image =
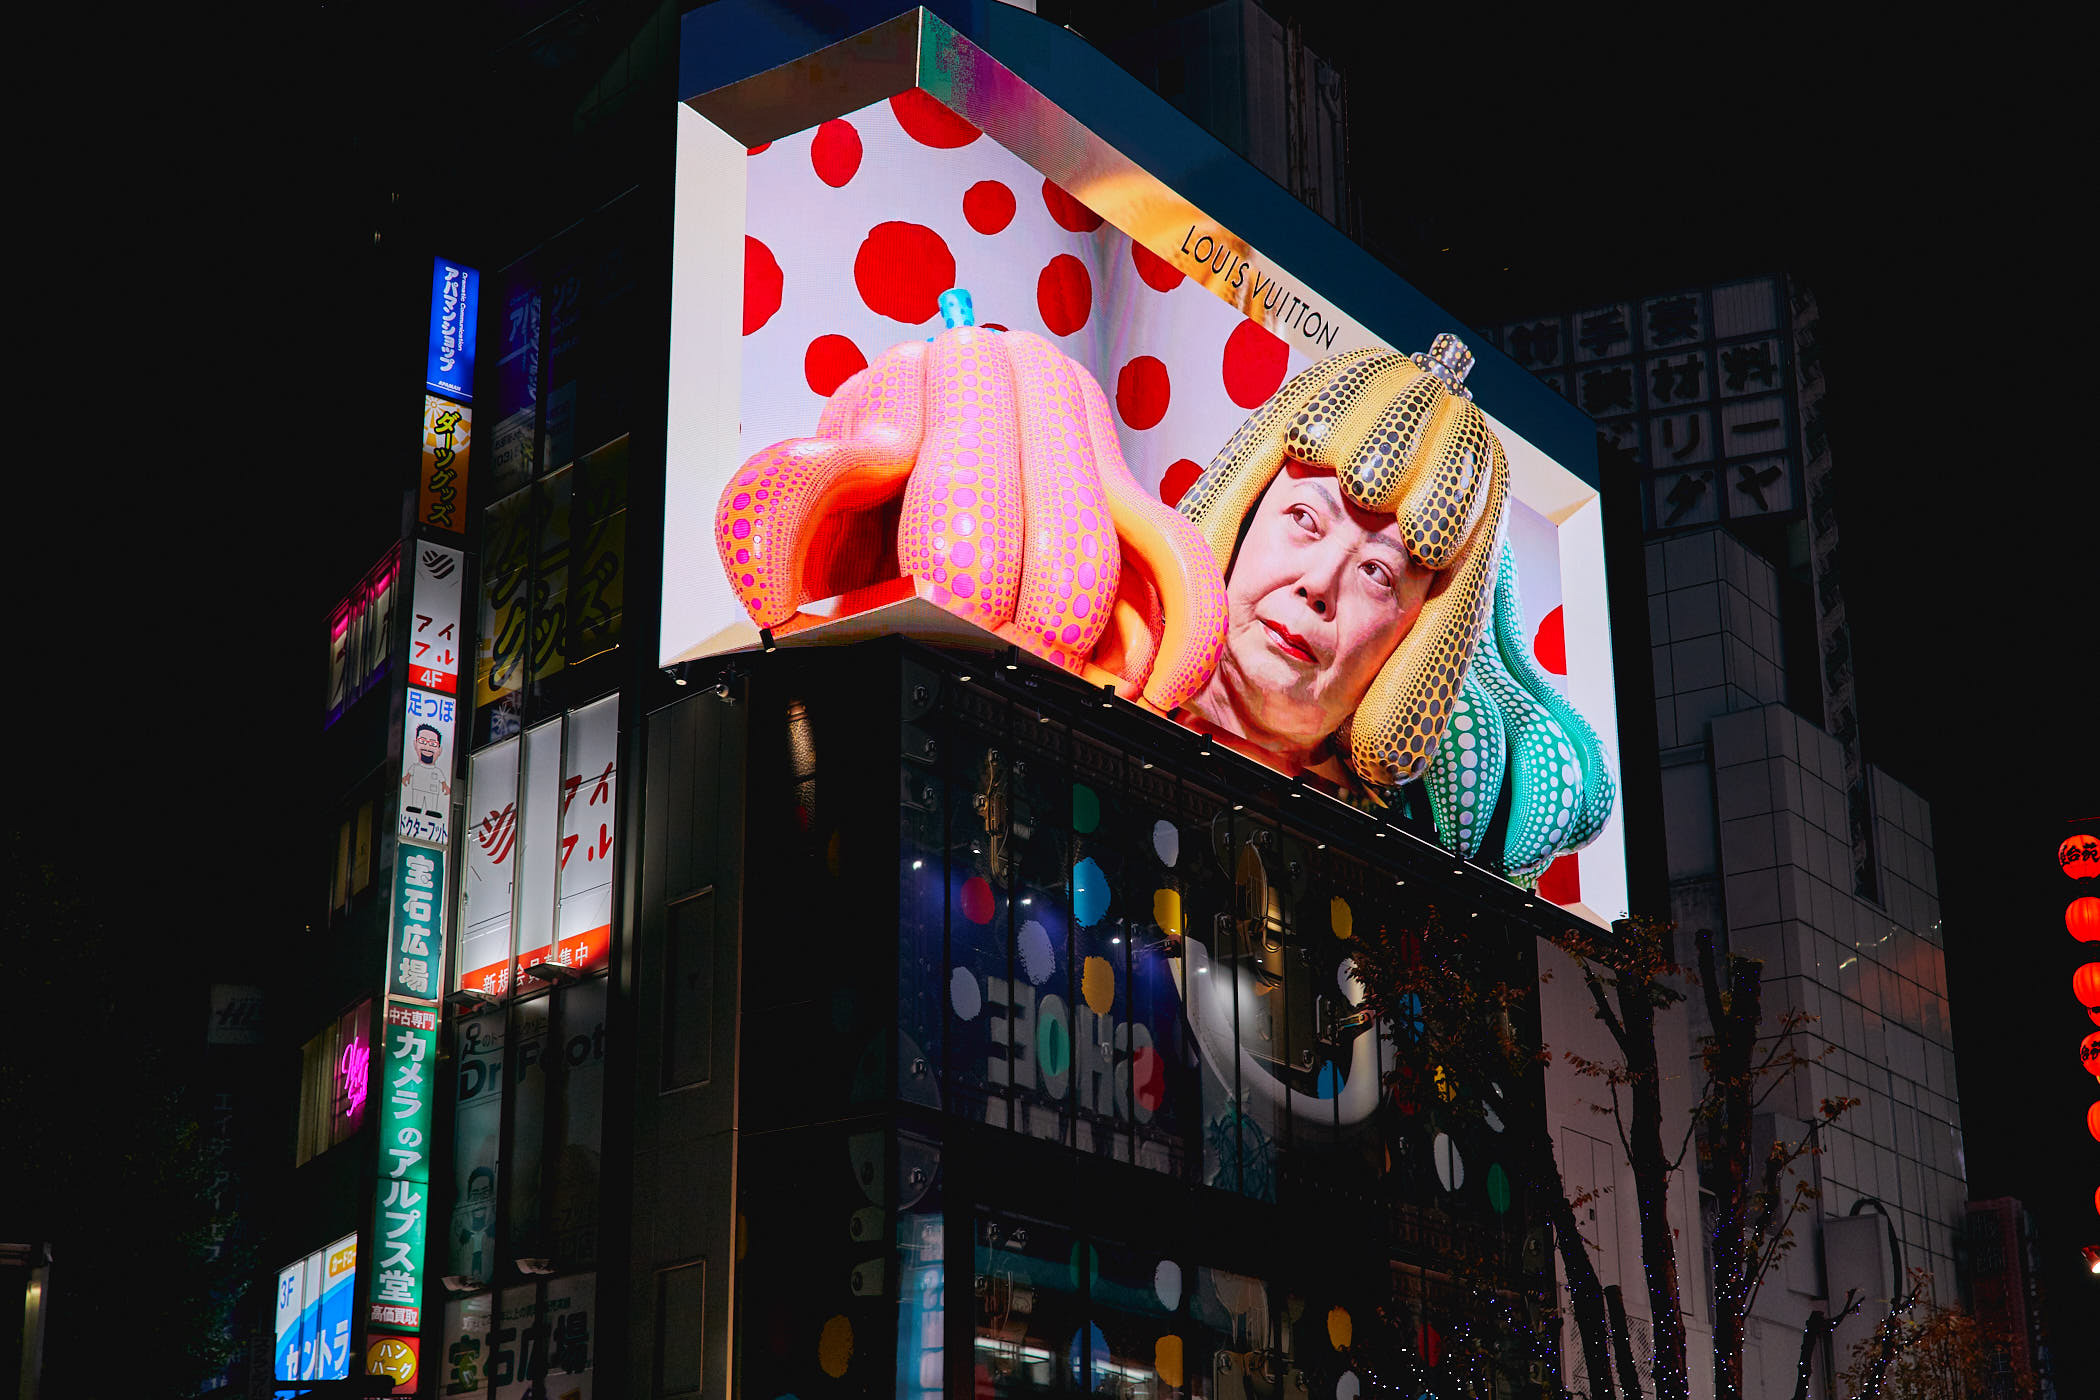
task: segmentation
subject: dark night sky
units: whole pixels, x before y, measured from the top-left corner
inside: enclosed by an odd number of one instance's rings
[[[2060,186],[2084,180],[2083,161],[2060,167],[2045,36],[1978,37],[1975,24],[1903,35],[1816,27],[1781,35],[1748,9],[1739,32],[1594,33],[1594,7],[1531,32],[1513,15],[1486,21],[1329,19],[1314,41],[1348,57],[1366,241],[1469,325],[1514,311],[1782,267],[1810,281],[1824,306],[1831,432],[1867,754],[1934,803],[1972,1191],[2026,1196],[2052,1259],[2100,1237],[2090,1198],[2100,1159],[2081,1122],[2093,1086],[2074,1061],[2083,1020],[2068,993],[2072,957],[2049,855],[2062,817],[2100,814],[2093,725],[2093,454],[2079,348],[2062,333],[2089,316],[2092,278],[2069,248]],[[425,253],[390,189],[427,211],[447,180],[474,181],[441,139],[411,151],[397,122],[417,33],[404,25],[363,39],[337,10],[231,16],[163,15],[135,40],[110,83],[51,96],[29,164],[48,247],[24,288],[44,388],[31,420],[16,586],[33,626],[10,672],[72,690],[68,719],[26,733],[22,791],[58,793],[33,816],[138,903],[161,946],[207,947],[235,905],[185,894],[231,844],[249,860],[229,949],[272,947],[317,904],[297,831],[312,750],[326,607],[391,538],[395,512],[382,487],[414,411],[415,331],[401,343],[403,267]],[[1420,117],[1430,109],[1452,114],[1448,147]]]

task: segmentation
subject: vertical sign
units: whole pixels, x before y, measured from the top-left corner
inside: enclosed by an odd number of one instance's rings
[[[429,1008],[391,1004],[386,1007],[382,1062],[378,1178],[373,1238],[375,1255],[369,1321],[415,1332],[420,1329],[435,1076],[437,1069],[436,1012]]]
[[[434,261],[430,310],[426,386],[430,391],[471,403],[478,308],[479,273],[474,269],[441,257]]]
[[[456,702],[453,697],[412,688],[407,691],[401,767],[401,794],[397,835],[401,840],[420,842],[441,847],[449,843],[450,798]]]
[[[393,943],[389,957],[388,996],[431,999],[440,995],[443,952],[443,905],[445,893],[445,850],[404,844],[399,849],[395,865],[394,903],[392,913]]]
[[[417,518],[422,525],[458,533],[465,532],[466,489],[471,439],[471,408],[426,393],[424,403],[421,468],[419,473]]]
[[[591,968],[604,964],[609,953],[618,699],[612,695],[568,716],[565,767],[561,793],[561,840],[556,941],[552,960],[568,967]]]
[[[415,545],[415,567],[409,647],[409,685],[448,695],[457,695],[460,651],[460,624],[464,557],[459,551],[424,542]]]
[[[356,1271],[356,1237],[352,1234],[295,1262],[279,1272],[275,1303],[274,1378],[281,1381],[337,1380],[349,1375],[351,1317]]]
[[[460,986],[498,996],[509,990],[513,888],[518,829],[517,783],[520,741],[514,738],[481,750],[470,758],[468,824],[459,923],[463,934],[458,963]]]

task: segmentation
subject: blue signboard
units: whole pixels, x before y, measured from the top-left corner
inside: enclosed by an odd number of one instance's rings
[[[440,257],[434,263],[430,310],[426,388],[463,402],[471,402],[478,309],[479,275],[476,270]]]

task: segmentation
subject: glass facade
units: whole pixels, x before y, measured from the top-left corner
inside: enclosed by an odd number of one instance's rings
[[[746,909],[744,1133],[739,1159],[741,1383],[749,1394],[1099,1393],[1145,1397],[1355,1393],[1374,1373],[1444,1384],[1463,1375],[1506,1395],[1532,1381],[1528,1356],[1474,1345],[1491,1315],[1536,1311],[1551,1276],[1504,1124],[1527,1085],[1485,1112],[1398,1032],[1359,1014],[1350,942],[1378,922],[1419,928],[1424,910],[1373,865],[1292,825],[1290,802],[1239,800],[1204,763],[1124,747],[1086,704],[963,679],[953,664],[906,652],[897,687],[885,682],[891,649],[861,649],[808,663],[752,702],[755,724],[781,720],[777,753],[754,741],[750,842],[766,854]],[[896,845],[867,828],[867,784],[897,793]],[[881,865],[896,887],[896,948],[887,947],[888,908],[859,873]],[[1527,931],[1507,941],[1510,979],[1535,978]],[[893,740],[871,695],[901,693]]]

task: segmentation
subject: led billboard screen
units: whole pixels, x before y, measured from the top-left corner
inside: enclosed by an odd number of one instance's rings
[[[811,86],[796,130],[758,132],[791,107],[776,76],[701,96],[680,107],[662,663],[758,646],[850,641],[894,631],[965,649],[1012,645],[1355,805],[1431,817],[1445,843],[1596,919],[1623,912],[1626,881],[1616,805],[1616,731],[1598,492],[1473,398],[1462,336],[1391,346],[1288,248],[1255,249],[930,17],[925,32],[948,47],[903,90],[833,112]],[[1249,167],[1250,198],[1287,198]]]

